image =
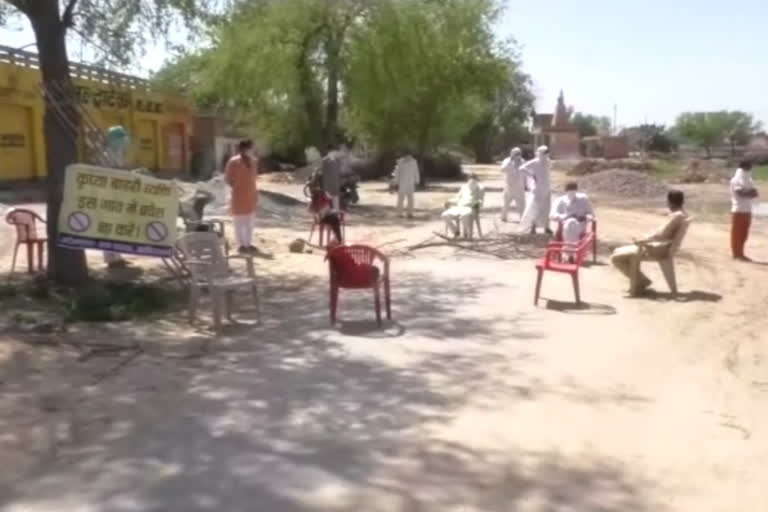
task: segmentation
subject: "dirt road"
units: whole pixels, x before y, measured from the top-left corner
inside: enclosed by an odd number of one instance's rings
[[[529,249],[488,255],[442,248],[402,251],[441,229],[437,208],[456,186],[418,196],[420,220],[397,221],[381,185],[365,185],[362,214],[350,218],[349,240],[376,244],[400,255],[393,259],[394,323],[377,330],[368,294],[342,295],[342,324],[332,329],[327,320],[327,271],[321,254],[288,254],[287,241],[307,234],[308,226],[298,212],[262,219],[259,245],[276,256],[259,264],[265,290],[263,326],[253,325],[253,312],[244,310],[241,324],[214,342],[207,330],[188,328],[183,318],[163,318],[149,323],[77,328],[71,336],[141,339],[146,353],[94,384],[117,360],[80,362],[61,348],[32,348],[6,336],[0,344],[7,358],[0,411],[1,511],[328,511],[405,512],[428,511],[768,511],[763,463],[768,457],[768,416],[762,407],[768,395],[765,345],[768,266],[732,263],[727,252],[727,226],[704,216],[693,224],[677,269],[682,297],[671,299],[656,268],[648,267],[658,293],[650,298],[627,299],[622,291],[626,285],[601,253],[601,264],[582,270],[582,287],[589,309],[574,309],[568,277],[546,276],[540,308],[532,305],[534,273]],[[662,212],[617,207],[609,201],[599,203],[600,237],[606,249],[658,225]],[[497,222],[500,182],[487,181],[490,191],[484,223],[487,232],[514,230]],[[757,223],[750,246],[752,256],[768,260],[768,234],[764,221]],[[264,185],[268,189],[297,194],[296,185]],[[40,406],[53,395],[57,407]]]

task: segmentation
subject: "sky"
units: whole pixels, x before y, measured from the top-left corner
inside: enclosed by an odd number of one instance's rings
[[[643,122],[671,124],[679,113],[685,111],[743,110],[751,113],[768,127],[768,67],[766,63],[768,4],[763,0],[645,0],[641,3],[622,0],[549,0],[545,2],[507,0],[505,12],[496,29],[500,38],[514,37],[519,43],[524,69],[533,79],[538,112],[553,112],[560,89],[564,91],[566,103],[580,112],[613,117],[615,107],[618,126],[627,126]],[[34,38],[29,28],[17,23],[16,30],[0,29],[0,44],[17,47],[33,42]],[[145,75],[160,66],[167,55],[162,45],[151,49],[141,63],[127,72]],[[80,45],[70,45],[70,55],[76,60],[80,54]]]

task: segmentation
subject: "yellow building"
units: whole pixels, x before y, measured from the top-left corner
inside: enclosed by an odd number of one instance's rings
[[[147,81],[134,77],[72,62],[70,68],[79,101],[98,127],[105,131],[111,126],[122,125],[129,133],[131,145],[127,155],[128,164],[133,167],[141,167],[172,174],[184,173],[189,167],[191,138],[194,120],[192,108],[185,97],[151,90]],[[37,55],[0,46],[0,181],[41,179],[47,175],[43,129],[44,101],[39,89],[40,77]],[[81,151],[81,160],[88,160],[88,156]]]

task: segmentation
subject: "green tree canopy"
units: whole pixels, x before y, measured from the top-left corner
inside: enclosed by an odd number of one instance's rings
[[[202,108],[216,107],[253,126],[274,152],[298,151],[308,145],[322,146],[347,138],[367,143],[373,149],[385,151],[407,146],[427,152],[442,144],[457,143],[474,125],[483,140],[511,130],[526,117],[532,102],[528,78],[520,72],[519,60],[512,44],[498,44],[490,27],[499,12],[494,0],[446,0],[438,2],[415,2],[408,0],[299,0],[283,1],[243,0],[225,16],[211,23],[213,45],[203,52],[184,55],[156,76],[159,83],[185,83]],[[481,122],[489,125],[484,133]]]
[[[750,136],[760,130],[761,124],[755,121],[751,114],[739,111],[719,111],[715,112],[687,112],[679,115],[675,124],[675,130],[680,136],[693,142],[701,147],[711,156],[712,147],[718,144],[729,143],[734,153],[736,144],[743,144],[747,142]]]
[[[494,94],[516,75],[517,61],[493,38],[492,24],[499,12],[494,1],[486,0],[447,0],[440,2],[413,2],[405,0],[379,1],[367,24],[356,27],[348,57],[346,80],[347,123],[355,134],[375,148],[382,149],[408,146],[422,154],[436,149],[439,145],[456,142],[477,122],[492,111]]]
[[[586,137],[598,135],[609,135],[611,131],[611,119],[606,116],[598,116],[576,112],[572,117],[571,121],[577,128],[581,137]]]

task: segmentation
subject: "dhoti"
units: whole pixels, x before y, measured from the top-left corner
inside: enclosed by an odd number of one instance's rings
[[[578,244],[586,229],[586,222],[581,222],[574,218],[569,218],[562,222],[562,233],[564,243],[575,245]]]
[[[446,228],[457,236],[460,234],[460,226],[463,227],[466,236],[471,230],[472,224],[473,208],[462,206],[454,206],[443,212],[441,216],[445,222]]]
[[[542,227],[546,229],[549,227],[549,219],[551,208],[551,196],[549,193],[545,194],[539,194],[533,193],[533,200],[529,202],[525,209],[523,216],[520,222],[520,231],[527,231],[536,227]]]
[[[515,206],[520,215],[521,223],[526,207],[526,194],[525,189],[521,186],[507,184],[504,190],[502,213],[501,217],[503,221],[507,221],[510,205],[514,200]]]

